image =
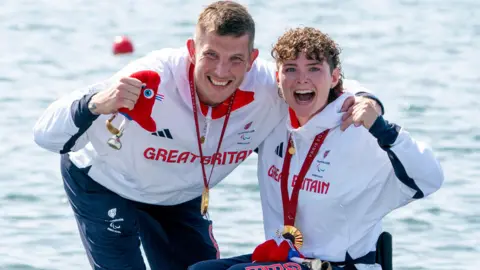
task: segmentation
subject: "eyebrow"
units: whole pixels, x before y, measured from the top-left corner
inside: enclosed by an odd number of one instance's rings
[[[229,57],[236,57],[245,58],[247,57],[243,54],[241,53],[237,53]],[[207,49],[203,51],[203,53],[212,52],[218,54],[218,52],[212,49],[208,48]]]
[[[318,62],[315,62],[307,64],[307,66],[310,66],[321,65],[321,62],[317,61]],[[284,66],[297,66],[297,64],[291,63],[288,63],[284,64]]]
[[[244,54],[238,53],[231,56],[232,57],[238,57],[243,58],[246,56]]]

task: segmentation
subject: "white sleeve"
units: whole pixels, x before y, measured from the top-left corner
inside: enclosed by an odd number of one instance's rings
[[[356,93],[364,93],[362,92],[373,94],[375,93],[371,90],[366,88],[356,80],[348,79],[343,79],[343,87],[345,91],[355,94]]]
[[[91,98],[95,93],[108,87],[108,82],[101,82],[91,86],[77,90],[53,102],[42,114],[33,127],[34,141],[41,147],[54,152],[65,153],[71,151],[75,151],[82,148],[87,144],[88,140],[87,136],[85,132],[98,116],[92,114],[87,106]]]
[[[423,198],[433,193],[439,189],[443,183],[444,179],[443,171],[440,164],[434,155],[432,150],[423,142],[415,141],[407,132],[397,125],[389,123],[380,116],[379,117],[369,131],[378,141],[380,147],[379,151],[386,151],[388,156],[389,162],[383,162],[384,167],[371,183],[369,187],[375,190],[374,194],[369,194],[376,198],[370,208],[371,211],[379,211],[382,216],[397,208],[407,204],[413,200]]]
[[[72,151],[76,151],[83,148],[90,141],[86,132],[98,117],[90,112],[88,108],[88,103],[94,94],[108,88],[121,76],[128,76],[137,71],[149,69],[158,72],[162,78],[169,70],[164,65],[172,51],[171,49],[164,49],[159,51],[151,53],[131,63],[110,78],[106,80],[73,92],[53,102],[48,107],[38,119],[33,128],[34,141],[41,147],[54,152],[63,154]]]
[[[257,59],[255,68],[257,69],[256,87],[260,87],[262,91],[258,91],[260,95],[268,96],[264,99],[269,101],[269,103],[265,103],[265,109],[270,106],[269,120],[277,126],[280,122],[285,116],[288,112],[288,105],[282,97],[281,98],[276,80],[276,65],[274,62],[268,61],[261,59]]]

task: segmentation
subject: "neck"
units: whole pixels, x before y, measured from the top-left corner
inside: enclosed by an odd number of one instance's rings
[[[305,117],[297,116],[298,121],[300,125],[300,126],[304,126],[308,121],[311,117],[312,116],[308,117]]]
[[[297,114],[297,118],[299,122],[300,126],[303,126],[311,119],[316,115],[322,111],[326,106],[325,104],[323,107],[322,107],[318,110],[309,116],[308,117],[298,116]]]
[[[215,107],[221,103],[216,103],[206,97],[207,96],[202,95],[200,91],[199,92],[197,87],[197,95],[199,99],[200,103],[201,103],[208,106]]]
[[[204,105],[212,107],[215,107],[221,103],[216,103],[211,101],[207,99],[204,99],[200,98],[200,95],[199,98],[200,103],[202,103]]]

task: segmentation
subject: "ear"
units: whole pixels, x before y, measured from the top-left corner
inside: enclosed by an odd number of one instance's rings
[[[192,64],[195,64],[195,41],[191,38],[187,40],[187,43],[186,43],[189,54],[189,59]]]
[[[254,61],[255,61],[259,54],[259,50],[254,48],[251,53],[250,56],[250,60],[249,65],[247,71],[247,72],[250,71]]]
[[[279,77],[279,73],[277,70],[275,73],[275,77],[277,85],[277,91],[278,95],[281,99],[285,99],[284,97],[283,90],[281,89]]]
[[[339,82],[341,73],[339,68],[335,68],[332,73],[332,79],[331,88],[334,88],[338,83]]]

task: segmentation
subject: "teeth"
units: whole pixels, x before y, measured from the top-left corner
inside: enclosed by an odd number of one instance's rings
[[[309,90],[298,90],[294,92],[297,94],[307,94],[312,93],[315,91]]]
[[[228,84],[228,81],[223,82],[217,81],[210,77],[211,82],[215,85],[218,86],[224,86]]]

